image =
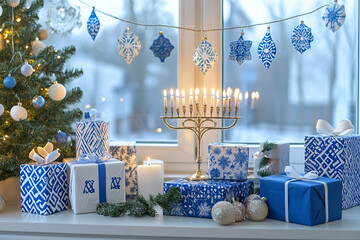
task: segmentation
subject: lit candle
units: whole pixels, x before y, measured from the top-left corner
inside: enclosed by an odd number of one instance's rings
[[[251,94],[251,109],[254,109],[255,100],[256,96],[256,93],[253,91]]]
[[[190,88],[190,96],[189,100],[191,107],[193,104],[193,90],[194,89]]]
[[[203,105],[207,105],[207,101],[206,88],[204,88],[203,91]]]
[[[165,116],[167,113],[167,93],[165,88],[163,92],[164,94],[164,106]]]
[[[256,91],[256,98],[255,105],[259,104],[258,103],[259,99],[260,96],[258,91]]]
[[[220,98],[219,94],[219,90],[216,90],[216,99],[217,97],[216,103],[216,107],[220,107],[220,101],[219,96]]]
[[[199,92],[199,88],[196,88],[195,91],[195,97],[196,111],[197,112],[196,115],[199,111],[199,97],[198,99]]]
[[[185,92],[186,91],[182,90],[182,106],[185,106]]]
[[[245,106],[247,106],[247,102],[249,97],[249,94],[247,90],[244,95],[245,102]]]
[[[235,107],[236,109],[238,106],[238,101],[239,93],[239,89],[237,89],[239,88],[235,89],[234,93]]]
[[[216,89],[212,88],[211,102],[211,107],[214,107],[215,91],[215,90]]]
[[[149,199],[149,194],[154,195],[156,195],[163,192],[163,176],[161,172],[161,166],[159,165],[153,165],[151,164],[151,160],[149,157],[146,165],[138,165],[137,167],[138,181],[138,193],[143,196],[147,199]]]
[[[228,86],[227,92],[228,106],[228,111],[230,117],[231,109],[231,101],[232,89],[229,87]]]
[[[222,106],[225,107],[226,105],[226,91],[224,88],[223,93],[223,101]]]
[[[162,180],[164,179],[164,161],[156,159],[152,159],[149,157],[148,156],[147,160],[143,161],[143,165],[148,165],[150,162],[150,165],[159,165],[161,166],[161,170]]]
[[[174,93],[173,89],[170,89],[171,103],[171,109],[175,108],[174,107]]]
[[[239,94],[239,106],[241,109],[241,105],[243,97],[243,93],[241,91]]]
[[[179,103],[179,91],[177,88],[175,92],[176,96],[176,111],[179,116],[179,106],[180,108]]]

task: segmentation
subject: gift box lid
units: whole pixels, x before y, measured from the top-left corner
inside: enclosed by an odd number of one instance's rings
[[[333,136],[321,135],[317,134],[319,135],[307,135],[306,134],[305,139],[310,138],[318,138],[325,139],[329,138],[344,139],[359,138],[360,136],[359,134],[352,134],[344,136]]]
[[[126,146],[124,147],[129,146],[135,146],[136,144],[136,142],[134,141],[110,141],[110,147],[119,147]]]
[[[248,147],[248,145],[247,144],[243,144],[227,143],[209,143],[209,148],[210,146],[214,146],[229,147]]]

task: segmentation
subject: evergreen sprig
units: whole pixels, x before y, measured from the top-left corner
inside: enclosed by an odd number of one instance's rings
[[[116,217],[127,215],[138,217],[146,216],[147,215],[153,217],[155,216],[156,212],[154,208],[157,204],[164,209],[162,210],[166,213],[170,213],[171,207],[175,204],[181,199],[181,195],[179,189],[172,187],[167,193],[163,194],[159,194],[156,196],[150,195],[147,201],[143,196],[140,195],[136,197],[135,201],[126,202],[122,203],[114,203],[116,204],[108,203],[102,203],[98,204],[97,209],[97,213],[100,215]]]
[[[261,177],[269,176],[273,173],[268,169],[266,169],[266,166],[269,164],[270,160],[271,159],[265,156],[260,162],[259,164],[259,168],[258,175]],[[263,147],[261,151],[262,152],[270,151],[276,148],[277,146],[277,144],[272,142],[266,141],[265,143],[264,141]]]

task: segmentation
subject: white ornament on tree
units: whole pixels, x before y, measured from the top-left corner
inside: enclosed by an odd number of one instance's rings
[[[2,16],[3,10],[1,6],[0,7],[0,18]]]
[[[12,107],[10,111],[10,114],[12,118],[16,121],[18,121],[26,119],[28,114],[27,113],[26,109],[23,107],[22,106],[22,105],[19,101],[18,105]]]
[[[1,103],[0,106],[0,117],[4,112],[4,107]]]
[[[48,93],[51,99],[55,101],[60,101],[65,98],[66,94],[66,88],[61,84],[54,80],[53,85],[50,86],[49,89]]]
[[[34,70],[32,66],[26,62],[21,68],[21,74],[26,77],[27,77],[31,76]]]
[[[43,28],[44,29],[40,29],[39,34],[39,39],[42,41],[47,39],[49,35],[49,34],[48,30]]]
[[[40,52],[46,48],[46,45],[42,42],[38,39],[40,38],[36,38],[31,44],[32,44],[32,54],[35,56],[37,56]]]
[[[11,7],[13,7],[13,8],[18,6],[20,2],[20,0],[7,0],[8,5]]]
[[[0,211],[4,209],[6,205],[6,202],[4,198],[0,195]]]

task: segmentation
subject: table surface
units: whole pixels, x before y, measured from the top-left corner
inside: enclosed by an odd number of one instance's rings
[[[95,213],[75,215],[69,210],[46,216],[37,215],[29,213],[21,213],[19,204],[10,204],[4,210],[0,212],[0,239],[21,239],[40,239],[119,239],[123,238],[128,239],[202,239],[307,239],[360,239],[360,206],[343,211],[343,219],[336,221],[311,227],[268,219],[262,222],[256,222],[248,221],[236,223],[229,226],[221,226],[217,224],[211,219],[157,215],[156,217],[147,217],[137,218],[128,216],[115,218],[100,216]]]

